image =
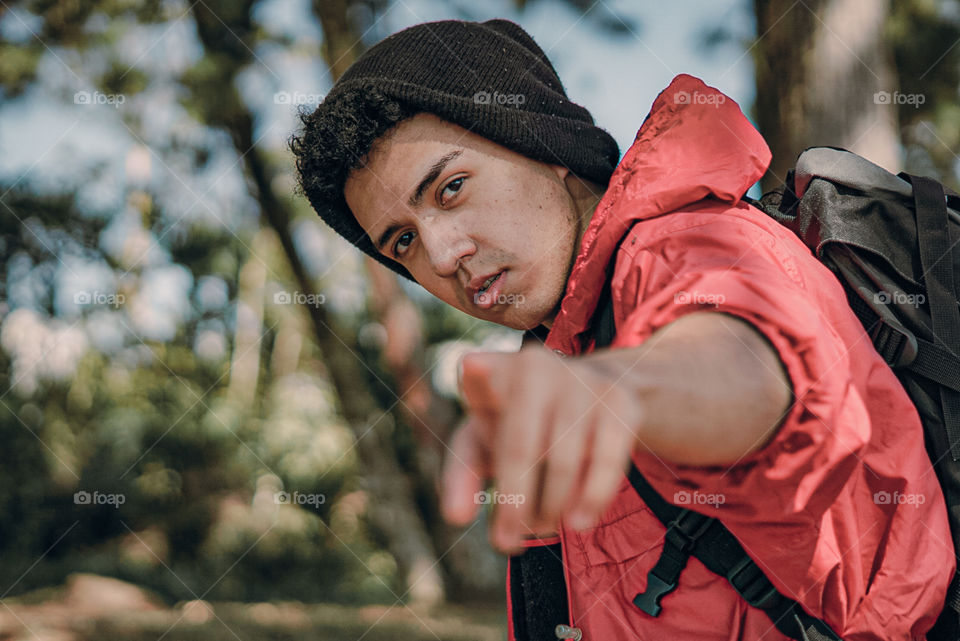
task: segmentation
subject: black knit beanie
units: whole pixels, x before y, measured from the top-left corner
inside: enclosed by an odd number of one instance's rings
[[[336,103],[337,97],[352,90],[375,88],[379,93],[398,102],[412,112],[429,112],[533,160],[564,166],[578,176],[606,186],[618,162],[620,149],[610,134],[595,125],[589,111],[568,99],[557,73],[543,51],[519,25],[501,18],[479,23],[452,19],[413,25],[378,42],[349,67],[318,107],[318,112]],[[413,279],[400,264],[378,252],[341,197],[335,202],[310,200],[324,221],[354,245],[403,276]]]

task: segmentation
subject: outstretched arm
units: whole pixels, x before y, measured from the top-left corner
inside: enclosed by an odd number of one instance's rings
[[[763,446],[772,436],[793,399],[788,379],[775,350],[753,326],[737,317],[717,312],[697,312],[683,316],[656,332],[640,346],[598,351],[582,357],[563,359],[544,349],[526,349],[514,354],[471,354],[464,358],[462,387],[470,419],[453,440],[444,475],[444,511],[450,522],[467,523],[476,515],[475,495],[491,477],[504,502],[496,504],[491,536],[494,545],[505,552],[516,550],[523,536],[554,529],[561,515],[572,528],[590,527],[611,501],[635,447],[642,447],[672,464],[730,465]]]

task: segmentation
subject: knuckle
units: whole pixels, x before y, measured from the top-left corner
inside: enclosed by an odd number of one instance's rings
[[[584,509],[590,513],[598,515],[602,513],[611,498],[611,491],[604,487],[596,486],[584,493],[579,503],[583,506]]]
[[[598,497],[584,495],[578,503],[578,511],[596,517],[601,516],[604,504]]]
[[[547,462],[548,474],[559,475],[570,475],[576,473],[579,469],[582,463],[581,452],[568,448],[555,448],[555,451],[552,453]]]
[[[533,449],[531,445],[520,440],[515,440],[508,443],[501,453],[501,460],[505,466],[514,467],[524,465],[533,458]]]

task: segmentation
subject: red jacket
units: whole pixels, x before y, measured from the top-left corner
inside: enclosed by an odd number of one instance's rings
[[[719,517],[779,590],[828,623],[846,641],[922,639],[940,612],[955,565],[943,496],[924,449],[920,417],[891,369],[885,364],[847,304],[841,285],[790,231],[739,199],[764,173],[771,157],[767,146],[733,101],[695,78],[681,74],[657,98],[634,143],[617,168],[587,230],[546,346],[570,356],[591,352],[590,323],[610,261],[615,261],[611,287],[618,335],[611,348],[639,345],[658,329],[689,312],[711,310],[733,314],[751,323],[778,350],[798,400],[769,444],[727,469],[672,465],[639,447],[632,460],[666,500]],[[784,640],[765,613],[748,605],[725,580],[691,557],[676,590],[663,598],[661,615],[653,619],[631,603],[660,554],[665,529],[624,479],[613,503],[596,527],[580,532],[560,528],[571,622],[587,641],[622,639],[713,640]]]

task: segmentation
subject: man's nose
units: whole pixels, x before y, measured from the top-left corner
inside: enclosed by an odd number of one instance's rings
[[[440,223],[421,230],[421,237],[428,254],[431,266],[436,273],[441,276],[449,276],[455,274],[461,260],[475,252],[476,248],[474,243],[458,225]]]

